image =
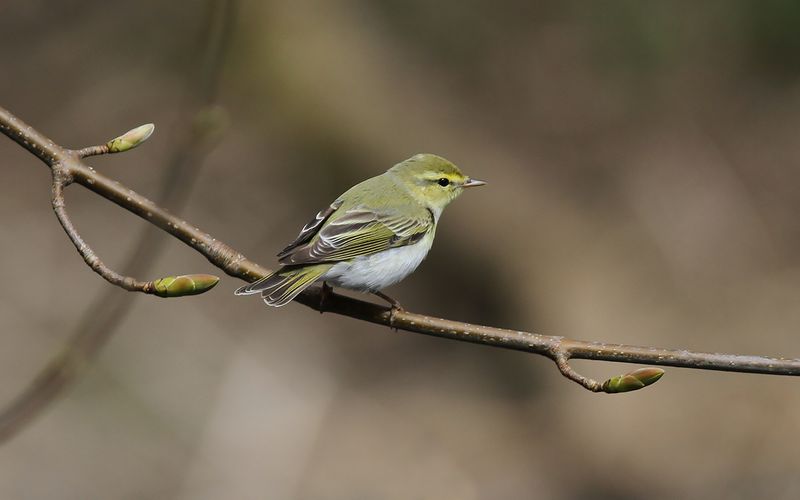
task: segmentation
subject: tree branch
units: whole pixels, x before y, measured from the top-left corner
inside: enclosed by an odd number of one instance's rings
[[[790,359],[695,352],[684,350],[582,341],[559,337],[471,324],[426,316],[406,311],[395,311],[383,306],[333,293],[322,295],[319,288],[311,288],[298,295],[296,301],[320,312],[330,312],[406,331],[455,340],[494,346],[542,355],[552,359],[562,374],[590,391],[611,393],[635,390],[654,383],[662,376],[663,369],[645,368],[608,379],[602,383],[580,375],[569,364],[569,359],[579,359],[648,364],[698,369],[796,376],[800,375],[800,359]],[[83,162],[76,153],[61,147],[4,109],[0,107],[0,131],[21,145],[59,174],[128,210],[170,234],[203,255],[215,266],[231,276],[250,282],[269,274],[269,270],[250,260],[233,248],[173,215],[144,197],[95,171]]]

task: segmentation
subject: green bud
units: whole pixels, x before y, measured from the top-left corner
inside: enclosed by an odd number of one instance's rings
[[[659,380],[665,373],[663,369],[651,367],[637,369],[629,373],[611,378],[605,381],[602,386],[603,391],[607,393],[615,393],[628,392],[640,389],[652,384]]]
[[[219,278],[213,275],[201,274],[191,274],[193,275],[171,276],[152,281],[153,286],[152,293],[160,297],[177,297],[201,294],[213,288],[218,282]]]
[[[109,153],[117,153],[127,151],[136,147],[148,139],[153,132],[155,127],[154,124],[145,124],[133,129],[118,137],[110,141],[105,145],[109,148]]]

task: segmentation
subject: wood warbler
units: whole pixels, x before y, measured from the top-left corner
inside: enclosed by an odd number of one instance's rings
[[[384,173],[353,186],[305,225],[296,239],[278,254],[281,268],[270,275],[236,290],[237,295],[259,294],[268,305],[277,307],[285,305],[310,285],[319,281],[354,290],[376,294],[399,309],[399,303],[380,290],[400,281],[413,272],[424,259],[432,245],[438,221],[444,208],[467,188],[484,185],[485,182],[467,177],[450,161],[432,154],[418,154],[394,166]]]

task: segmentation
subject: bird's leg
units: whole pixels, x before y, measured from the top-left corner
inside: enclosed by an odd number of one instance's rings
[[[376,290],[371,292],[373,294],[379,297],[390,304],[391,308],[390,315],[390,325],[394,325],[394,319],[396,312],[400,311],[404,311],[404,309],[400,303],[395,299],[381,292],[381,291]]]
[[[371,292],[373,294],[379,297],[390,304],[393,309],[401,311],[404,311],[404,309],[400,303],[395,299],[381,292],[376,290]]]
[[[324,281],[322,281],[322,284],[319,305],[319,310],[321,315],[324,312],[326,303],[332,293],[332,288]]]

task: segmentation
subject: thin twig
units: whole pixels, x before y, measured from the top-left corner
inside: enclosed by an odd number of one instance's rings
[[[73,152],[80,158],[84,158],[108,154],[110,151],[108,144],[101,144],[103,145],[98,145],[86,147]]]
[[[553,349],[552,358],[560,372],[567,378],[574,381],[588,390],[594,392],[598,392],[602,391],[602,384],[601,384],[594,380],[581,375],[574,370],[569,363],[569,358],[568,353],[557,347]]]
[[[56,216],[62,227],[88,266],[110,283],[129,291],[137,291],[145,293],[152,293],[154,289],[152,281],[142,282],[128,276],[121,275],[104,264],[97,255],[83,239],[73,224],[66,209],[64,194],[64,188],[70,183],[60,164],[55,164],[52,168],[53,177],[52,194],[52,205]]]
[[[568,364],[568,359],[583,359],[751,373],[800,376],[800,359],[789,359],[695,352],[683,350],[584,341],[470,324],[402,311],[393,311],[387,307],[329,292],[324,298],[324,311],[338,314],[415,333],[539,354],[554,360],[562,374],[591,391],[621,392],[645,386],[658,379],[661,373],[654,369],[638,370],[625,376],[612,378],[603,383],[579,375]],[[0,107],[0,130],[50,166],[57,162],[62,165],[75,182],[137,215],[175,237],[203,255],[214,265],[229,275],[251,282],[268,274],[269,270],[248,259],[235,249],[171,214],[146,198],[97,172],[4,109]],[[320,288],[310,288],[294,300],[320,312],[323,302]],[[611,382],[631,379],[640,385],[634,388],[629,385],[616,386]]]

